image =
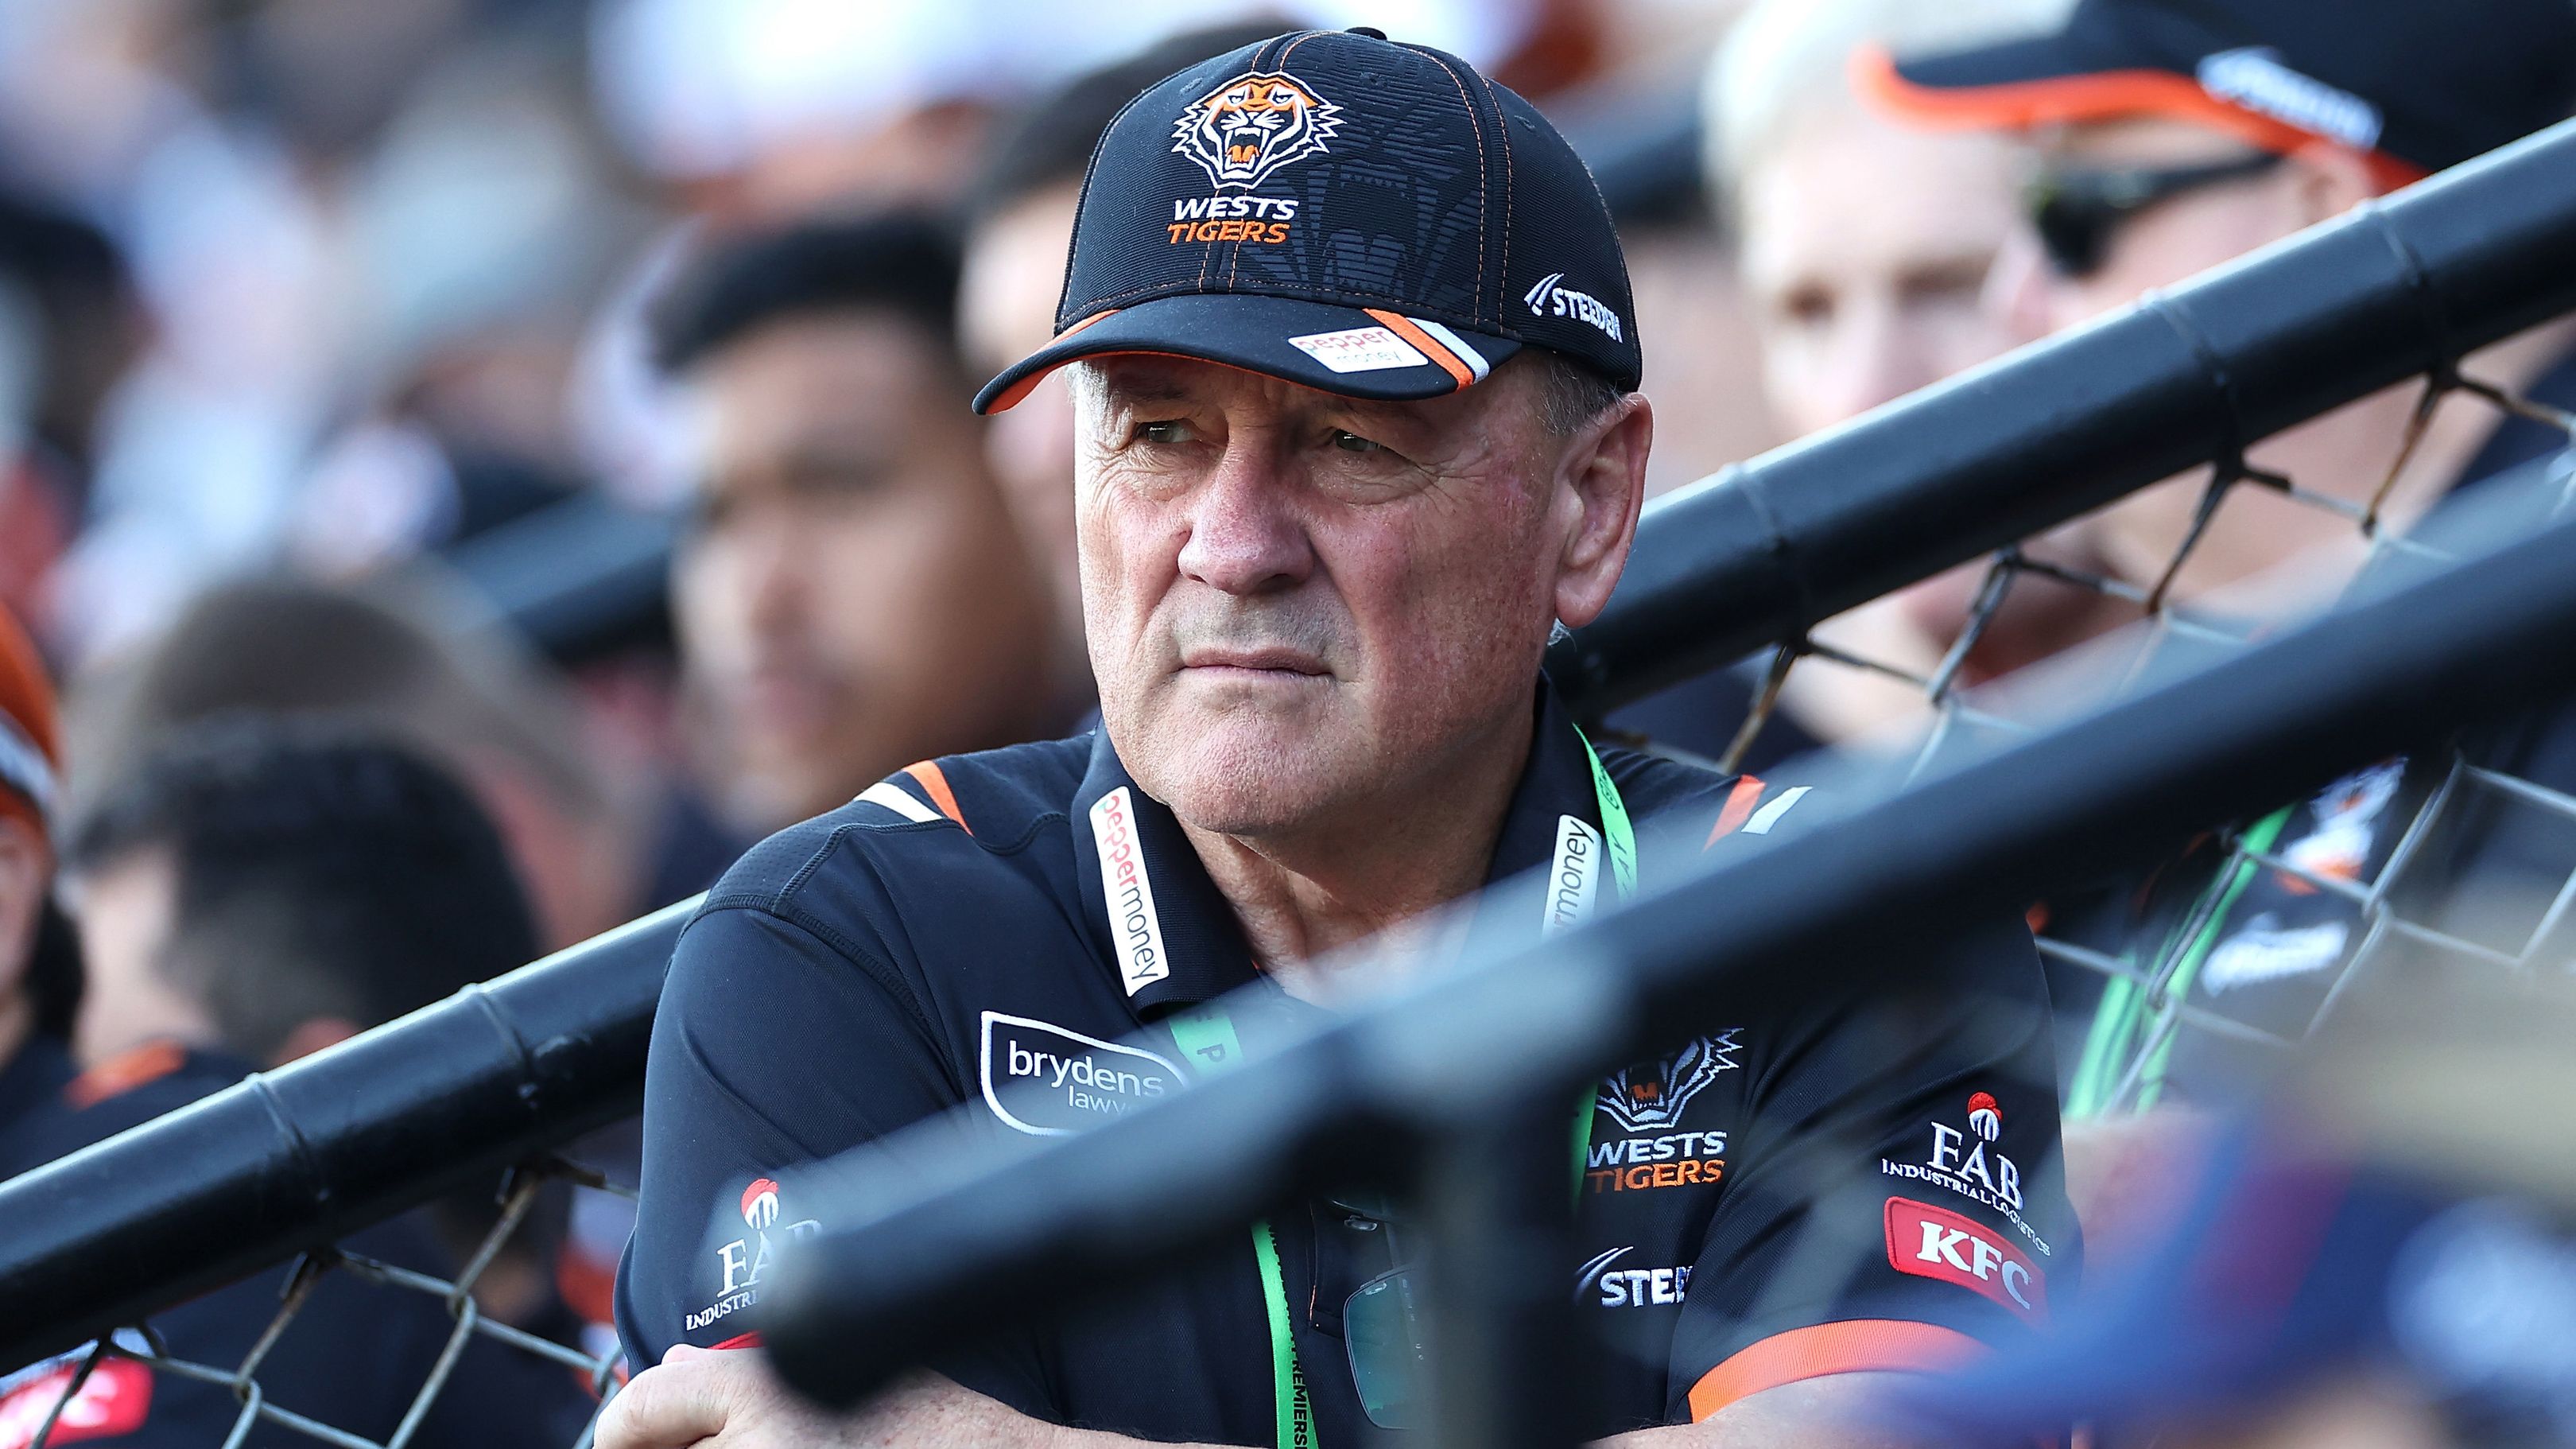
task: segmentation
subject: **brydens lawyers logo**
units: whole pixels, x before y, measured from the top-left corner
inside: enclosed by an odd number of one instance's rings
[[[1185,1080],[1176,1064],[1151,1052],[1114,1043],[1047,1022],[989,1011],[983,1012],[979,1070],[983,1098],[999,1120],[1015,1130],[1041,1136],[1068,1135],[1179,1090]]]
[[[1097,800],[1089,812],[1112,936],[1118,953],[1121,979],[1130,995],[1171,974],[1144,856],[1135,826],[1134,799],[1130,788],[1122,785]]]
[[[1341,107],[1325,99],[1296,77],[1283,73],[1249,72],[1224,82],[1185,109],[1175,123],[1173,151],[1198,163],[1218,189],[1253,189],[1280,167],[1327,151],[1326,141],[1338,131]]]

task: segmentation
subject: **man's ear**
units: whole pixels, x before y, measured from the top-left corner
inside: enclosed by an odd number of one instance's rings
[[[1652,407],[1643,393],[1629,393],[1584,426],[1570,442],[1559,471],[1559,506],[1565,525],[1555,588],[1555,615],[1569,627],[1582,627],[1602,613],[1623,570],[1634,540],[1645,492],[1647,463],[1654,431]]]
[[[2342,146],[2320,141],[2299,148],[2288,157],[2295,171],[2295,191],[2301,225],[2311,225],[2340,215],[2379,193],[2381,189],[2367,161],[2358,153]]]

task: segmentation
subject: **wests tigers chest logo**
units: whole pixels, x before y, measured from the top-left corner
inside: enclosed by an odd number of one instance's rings
[[[1325,142],[1338,131],[1341,107],[1320,97],[1302,81],[1285,73],[1250,72],[1226,81],[1185,109],[1175,124],[1173,151],[1198,163],[1218,189],[1252,189],[1284,165],[1328,151]]]
[[[1726,1071],[1735,1069],[1741,1028],[1734,1028],[1692,1041],[1677,1052],[1654,1063],[1628,1068],[1604,1080],[1598,1089],[1597,1106],[1625,1131],[1641,1134],[1669,1128],[1677,1124],[1690,1101]]]

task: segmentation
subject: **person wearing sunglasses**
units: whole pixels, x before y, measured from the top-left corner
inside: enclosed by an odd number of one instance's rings
[[[1915,124],[2017,132],[2038,151],[2023,197],[2028,227],[1999,255],[1986,297],[2025,338],[2073,326],[2562,119],[2576,103],[2576,10],[2559,0],[2486,0],[2467,8],[2388,0],[2081,0],[2060,30],[2037,39],[1946,54],[1859,57],[1854,78],[1889,115]],[[2170,863],[2098,946],[2145,961],[2174,948],[2176,920],[2205,920],[2187,947],[2193,1003],[2294,1036],[2345,976],[2361,936],[2342,902],[2273,872],[2229,885],[2203,853]],[[2365,539],[2340,517],[2234,489],[2172,583],[2172,600],[2259,621],[2354,576]],[[2171,1154],[2172,1113],[2110,1119],[2112,1064],[2141,1029],[2136,1000],[2115,988],[2092,1019],[2086,1052],[2070,1055],[2068,1173],[2090,1244],[2105,1263],[2151,1233],[2152,1163]],[[2360,504],[2386,479],[2420,392],[2409,382],[2256,444],[2247,461],[2321,495]],[[2506,475],[2565,446],[2564,434],[2483,407],[2439,409],[2381,511],[2398,534],[2471,484]],[[2393,760],[2245,826],[2295,858],[2326,849],[2364,879],[2377,874],[2426,785]],[[2203,488],[2197,473],[2136,494],[2091,520],[2120,577],[2151,587],[2184,541]],[[2120,1105],[2224,1103],[2280,1063],[2188,1031]],[[2576,406],[2576,327],[2562,319],[2468,357],[2463,373],[2558,407]]]
[[[1945,54],[1856,55],[1854,81],[1889,116],[1922,127],[2017,132],[2038,151],[2023,197],[2027,228],[2005,245],[1986,284],[1987,301],[2022,341],[2071,327],[2562,119],[2576,103],[2576,9],[2558,0],[2486,0],[2468,9],[2397,0],[2082,0],[2052,34]],[[2176,597],[2271,612],[2283,605],[2257,582],[2293,558],[2358,560],[2360,534],[2324,510],[2272,505],[2243,493],[2230,499],[2175,581]],[[2250,450],[2250,462],[2331,496],[2360,501],[2379,486],[2416,401],[2409,384],[2290,431]],[[2438,415],[2382,513],[2402,529],[2459,483],[2529,459],[2550,446],[2541,429],[2499,421],[2491,409],[2449,408]],[[2102,544],[2115,575],[2152,586],[2184,537],[2200,494],[2196,476],[2138,494],[2104,514]],[[2576,401],[2576,331],[2563,324],[2528,332],[2466,360],[2467,374],[2545,400]]]
[[[680,935],[654,1027],[637,1229],[618,1277],[620,1329],[638,1374],[602,1421],[602,1449],[847,1443],[1363,1445],[1425,1427],[1406,1204],[1343,1192],[1288,1205],[1096,1303],[1021,1312],[850,1420],[826,1423],[784,1397],[753,1347],[774,1266],[836,1211],[799,1166],[882,1141],[854,1172],[902,1172],[906,1128],[931,1116],[992,1141],[1075,1133],[1151,1104],[1320,1024],[1353,996],[1471,955],[1540,941],[1624,897],[1822,816],[1802,787],[1712,772],[1587,740],[1541,673],[1551,635],[1600,615],[1633,544],[1653,426],[1626,260],[1600,191],[1563,137],[1529,105],[1453,57],[1364,31],[1288,33],[1179,70],[1129,102],[1094,150],[1050,340],[987,383],[975,406],[1007,409],[1061,368],[1073,403],[1076,542],[1102,725],[1087,736],[920,763],[752,851]],[[1593,1435],[1635,1434],[1634,1447],[1843,1443],[1835,1414],[1895,1374],[1938,1371],[2039,1332],[2081,1256],[2055,1169],[2057,1116],[2044,982],[2015,913],[1894,953],[1859,986],[1795,960],[1744,984],[1727,1020],[1667,1023],[1673,1040],[1535,1123],[1575,1240],[1560,1260],[1528,1263],[1606,1351],[1564,1375]],[[1544,889],[1481,891],[1535,870]]]

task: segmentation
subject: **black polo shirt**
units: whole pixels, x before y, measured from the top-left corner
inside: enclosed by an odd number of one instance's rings
[[[1319,1010],[1262,985],[1237,925],[1168,811],[1138,789],[1104,734],[929,762],[759,846],[726,877],[679,940],[651,1046],[640,1218],[618,1281],[619,1327],[639,1368],[680,1342],[722,1347],[753,1343],[760,1283],[779,1243],[821,1226],[777,1175],[963,1104],[989,1133],[1073,1131],[1184,1086],[1169,1015],[1224,992],[1247,1052],[1304,1030]],[[1883,998],[1855,1002],[1802,987],[1797,962],[1747,992],[1739,1019],[1600,1084],[1577,1201],[1580,1253],[1560,1270],[1609,1353],[1597,1431],[1688,1421],[1762,1388],[1827,1372],[1931,1367],[2032,1331],[2072,1281],[2079,1249],[2056,1172],[2056,1108],[2045,993],[2029,936],[2015,919],[1898,964]],[[1268,1320],[1249,1235],[1097,1309],[1003,1324],[984,1348],[938,1366],[969,1386],[1044,1419],[1154,1439],[1266,1445],[1277,1437]],[[1341,1304],[1371,1273],[1365,1205],[1320,1201],[1273,1219],[1303,1367],[1324,1444],[1369,1439],[1339,1340]],[[1600,755],[1638,826],[1641,886],[1690,866],[1701,850],[1793,825],[1805,794],[1607,748]],[[1596,864],[1604,827],[1581,738],[1542,687],[1531,757],[1507,810],[1490,878],[1549,864],[1607,904],[1613,885]],[[1537,933],[1562,894],[1489,896],[1472,929]]]
[[[454,1325],[439,1300],[333,1273],[320,1280],[256,1374],[266,1403],[378,1442],[387,1442],[437,1363]],[[156,1042],[80,1074],[59,1041],[34,1036],[0,1067],[0,1179],[25,1172],[230,1086],[248,1071],[240,1064]],[[465,1349],[450,1381],[410,1442],[456,1449],[558,1449],[578,1436],[595,1401],[568,1370],[515,1352],[479,1335]],[[101,1363],[65,1410],[49,1442],[198,1449],[224,1443],[241,1407],[229,1388],[112,1357]],[[173,1358],[228,1369],[240,1365],[276,1316],[289,1269],[280,1268],[191,1300],[150,1320]],[[87,1355],[86,1348],[33,1365],[0,1364],[0,1449],[27,1446]],[[420,1227],[397,1219],[346,1239],[350,1251],[423,1272],[448,1268]],[[263,1420],[244,1441],[251,1446],[311,1446],[313,1438]],[[119,1330],[119,1341],[146,1348],[129,1330]]]

